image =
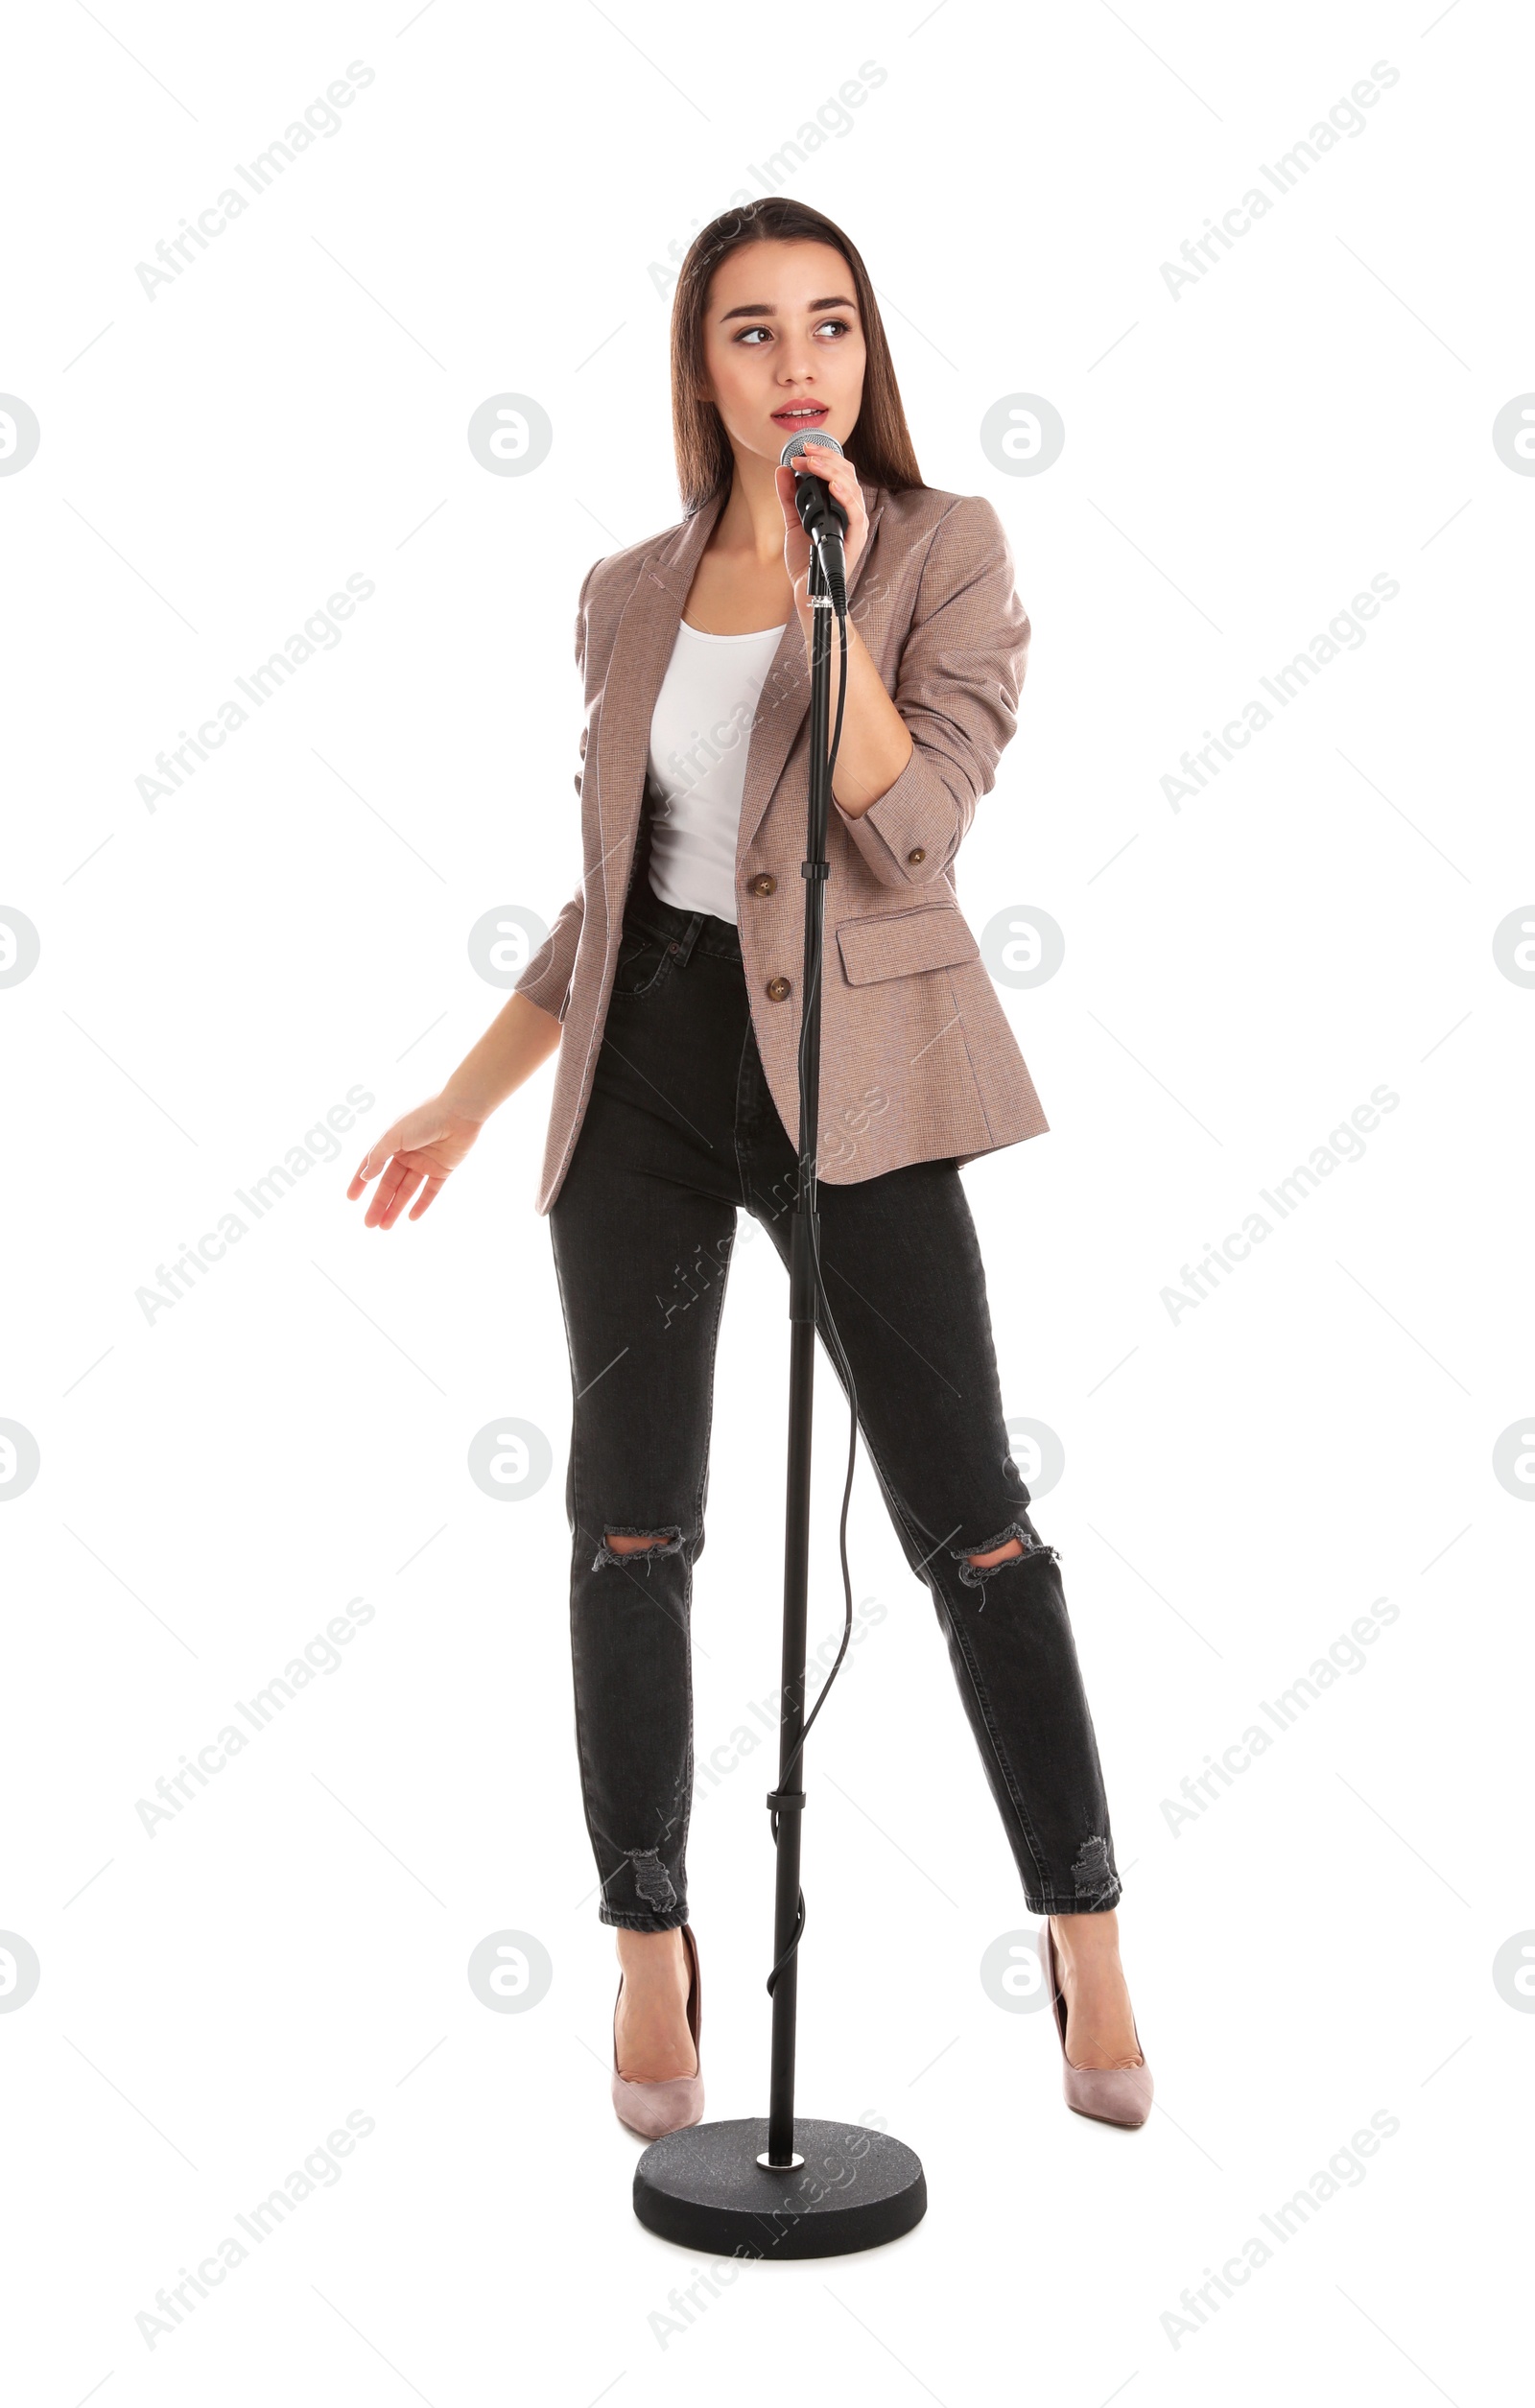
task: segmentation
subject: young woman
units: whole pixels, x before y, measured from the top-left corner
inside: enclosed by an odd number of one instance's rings
[[[1036,1532],[1004,1426],[980,1256],[958,1169],[1048,1124],[955,892],[953,861],[1014,723],[1029,632],[1003,527],[989,504],[923,485],[873,291],[859,252],[829,219],[772,198],[706,225],[685,259],[673,304],[671,371],[682,522],[592,566],[580,590],[576,647],[587,696],[580,759],[583,877],[505,1007],[437,1097],[400,1119],[369,1150],[347,1193],[379,1177],[366,1226],[420,1216],[498,1104],[559,1048],[541,1188],[568,1334],[574,1403],[568,1475],[576,1728],[586,1820],[621,1968],[611,2089],[622,2120],[650,2137],[701,2117],[700,1979],[684,1871],[693,1768],[689,1626],[693,1568],[702,1549],[715,1350],[738,1209],[759,1219],[786,1261],[796,1187],[810,644],[809,548],[779,455],[789,435],[829,433],[843,449],[803,454],[847,512],[848,683],[828,837],[817,1189],[823,1276],[857,1388],[862,1432],[908,1561],[928,1586],[1030,1910],[1047,1919],[1041,1945],[1074,2108],[1113,2123],[1144,2124],[1152,2092],[1120,1964],[1115,1908],[1121,1893],[1100,1769],[1054,1551]]]

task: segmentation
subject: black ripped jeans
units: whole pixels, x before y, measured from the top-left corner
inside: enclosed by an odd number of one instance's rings
[[[798,1159],[770,1095],[755,1040],[736,928],[716,916],[674,909],[633,882],[593,1093],[550,1223],[575,1392],[566,1499],[573,1535],[571,1621],[577,1740],[586,1822],[602,1883],[601,1921],[632,1929],[664,1930],[687,1922],[686,1850],[694,1777],[690,1626],[693,1570],[703,1546],[716,1345],[739,1209],[759,1219],[787,1263]],[[1039,1915],[1109,1910],[1120,1898],[1104,1787],[1055,1553],[1032,1526],[1028,1490],[1009,1452],[979,1244],[956,1163],[938,1159],[817,1191],[823,1274],[859,1398],[862,1436],[911,1570],[927,1584],[1030,1910]],[[968,1561],[1018,1537],[1024,1551],[982,1570]],[[607,1538],[645,1535],[662,1544],[624,1554]]]

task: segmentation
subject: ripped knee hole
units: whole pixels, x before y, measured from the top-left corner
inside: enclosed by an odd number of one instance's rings
[[[1021,1540],[1015,1536],[1005,1546],[987,1552],[970,1553],[967,1558],[970,1564],[980,1569],[989,1569],[996,1564],[1024,1552]]]
[[[951,1548],[950,1552],[956,1563],[961,1583],[981,1590],[983,1603],[986,1582],[996,1570],[1021,1558],[1045,1559],[1059,1563],[1058,1549],[1041,1538],[1029,1523],[1014,1523],[985,1546],[977,1550]]]
[[[663,1525],[657,1530],[649,1530],[636,1526],[605,1530],[593,1562],[594,1570],[607,1564],[619,1564],[635,1555],[646,1557],[680,1552],[682,1546],[681,1525]]]

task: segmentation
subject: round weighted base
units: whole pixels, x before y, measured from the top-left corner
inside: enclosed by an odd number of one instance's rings
[[[883,2245],[911,2231],[927,2211],[923,2167],[915,2153],[896,2138],[862,2125],[795,2116],[792,2143],[805,2161],[795,2168],[773,2171],[756,2162],[768,2144],[768,2118],[702,2123],[664,2136],[646,2148],[635,2168],[633,2194],[635,2213],[645,2227],[667,2240],[715,2256],[798,2259],[851,2254]]]

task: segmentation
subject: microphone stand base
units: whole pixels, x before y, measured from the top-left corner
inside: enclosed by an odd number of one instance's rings
[[[760,2161],[768,2150],[768,2117],[700,2123],[665,2136],[646,2147],[634,2170],[633,2204],[638,2220],[659,2237],[711,2256],[789,2260],[842,2255],[881,2246],[913,2230],[927,2210],[924,2169],[914,2152],[892,2136],[860,2125],[794,2115],[795,2166],[773,2169]]]

